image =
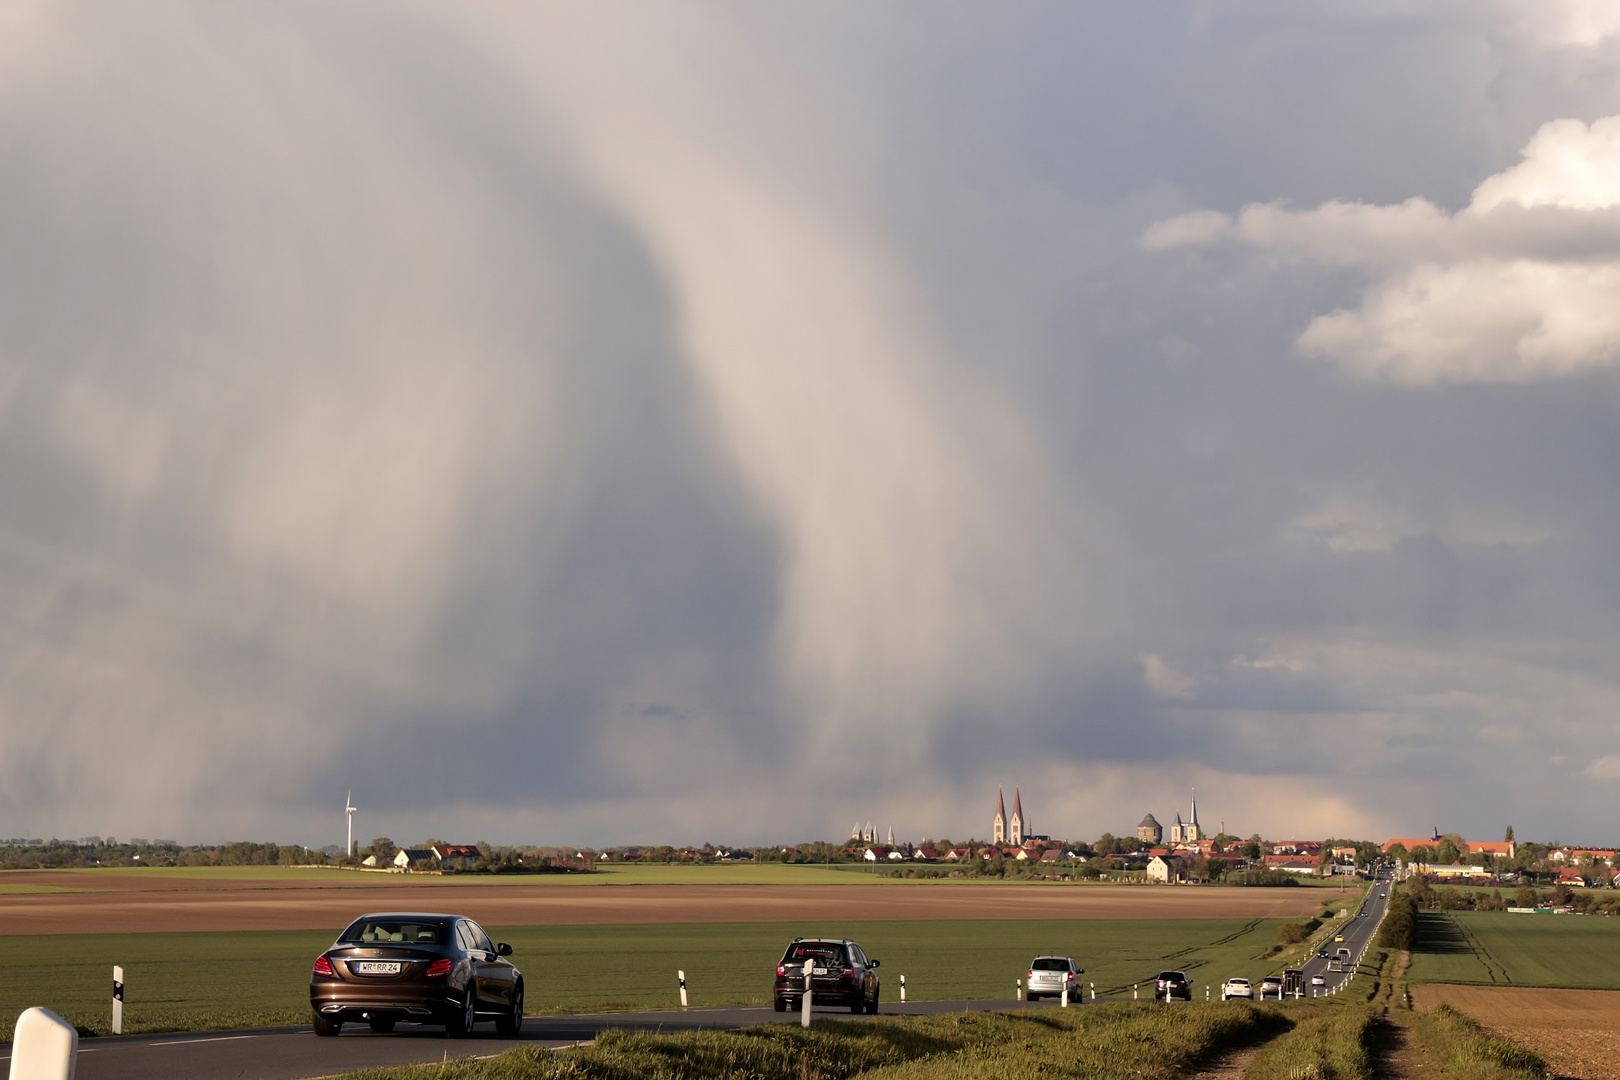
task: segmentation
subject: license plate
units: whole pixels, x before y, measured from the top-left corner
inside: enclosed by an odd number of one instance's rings
[[[828,974],[828,969],[825,967],[815,967],[811,970],[813,975],[824,975]]]
[[[400,962],[359,961],[354,965],[356,972],[360,974],[379,975],[392,975],[399,974],[402,966]]]

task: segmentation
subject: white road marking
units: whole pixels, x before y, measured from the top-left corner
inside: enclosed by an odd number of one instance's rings
[[[255,1035],[216,1037],[200,1039],[191,1039],[149,1043],[144,1045],[153,1047],[160,1046],[182,1045],[220,1041],[230,1041],[250,1039],[260,1037]]]

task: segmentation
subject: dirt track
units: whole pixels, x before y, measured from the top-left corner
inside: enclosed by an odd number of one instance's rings
[[[1444,1002],[1469,1015],[1494,1032],[1513,1039],[1543,1055],[1558,1076],[1583,1080],[1620,1080],[1620,991],[1441,985],[1419,985],[1411,988],[1415,1006],[1425,1010]]]
[[[1301,918],[1316,913],[1322,897],[1313,889],[1216,889],[1106,886],[1058,887],[996,884],[708,885],[559,886],[539,884],[466,886],[437,879],[335,877],[332,883],[127,878],[86,892],[0,895],[0,935],[339,928],[366,910],[457,911],[492,925],[557,925],[578,924],[846,920],[1204,918]],[[84,876],[31,873],[29,883],[85,888]]]

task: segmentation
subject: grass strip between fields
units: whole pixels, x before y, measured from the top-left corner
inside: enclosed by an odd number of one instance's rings
[[[1474,1019],[1442,1003],[1428,1012],[1416,1014],[1413,1026],[1424,1045],[1440,1064],[1449,1080],[1544,1080],[1549,1071],[1547,1064],[1540,1056],[1511,1039],[1486,1033]]]
[[[1375,1011],[1365,1007],[1323,1008],[1308,1011],[1296,1010],[1292,1015],[1300,1021],[1291,1031],[1261,1048],[1246,1073],[1245,1080],[1300,1080],[1307,1077],[1317,1080],[1371,1080],[1374,1064],[1370,1046],[1370,1033]]]
[[[819,1021],[808,1031],[789,1025],[769,1025],[732,1032],[690,1032],[662,1035],[609,1032],[587,1047],[562,1050],[522,1047],[490,1059],[368,1070],[344,1075],[343,1080],[638,1080],[693,1080],[728,1077],[756,1080],[915,1080],[1027,1080],[1029,1076],[1086,1077],[1095,1080],[1170,1080],[1204,1057],[1287,1026],[1280,1010],[1232,1003],[1181,1009],[1119,1003],[1074,1010],[888,1018],[877,1022]]]

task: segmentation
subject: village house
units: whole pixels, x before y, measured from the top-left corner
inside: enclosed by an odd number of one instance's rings
[[[433,846],[430,850],[434,853],[439,869],[472,869],[481,857],[479,849],[473,845],[441,844]]]
[[[437,863],[437,857],[432,848],[405,848],[398,851],[393,861],[393,866],[403,871],[420,870],[431,870],[435,868]]]
[[[1148,861],[1146,873],[1149,880],[1161,883],[1178,883],[1186,880],[1188,860],[1181,856],[1173,855],[1155,855]]]

